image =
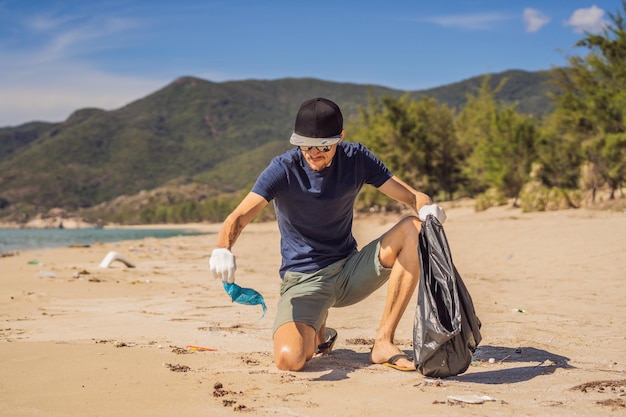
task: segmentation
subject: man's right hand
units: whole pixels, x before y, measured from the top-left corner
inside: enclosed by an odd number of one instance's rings
[[[226,283],[233,283],[235,280],[235,276],[236,266],[235,257],[229,249],[225,248],[217,248],[213,250],[209,263],[211,272],[215,278],[221,278],[222,281]]]

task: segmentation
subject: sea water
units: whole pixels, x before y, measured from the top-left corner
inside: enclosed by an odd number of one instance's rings
[[[167,238],[177,236],[183,236],[200,235],[204,233],[191,230],[179,229],[120,229],[98,228],[68,229],[0,229],[0,252],[19,250],[27,250],[60,247],[78,245],[89,245],[100,242],[114,242],[126,240],[140,240],[148,237],[161,238]]]

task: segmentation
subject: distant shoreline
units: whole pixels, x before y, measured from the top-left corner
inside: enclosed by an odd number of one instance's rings
[[[220,227],[221,224],[205,223],[194,223],[176,224],[172,223],[166,224],[146,224],[126,225],[111,223],[102,226],[84,222],[69,222],[66,226],[65,222],[62,227],[53,224],[45,223],[35,223],[31,222],[22,224],[14,223],[6,223],[0,222],[0,229],[30,229],[34,230],[41,229],[65,229],[69,230],[84,229],[172,229],[179,229],[199,231],[203,232],[212,231]]]
[[[49,249],[63,247],[88,247],[99,244],[141,240],[148,238],[163,239],[180,236],[190,236],[215,234],[217,232],[208,228],[190,227],[175,227],[171,225],[161,226],[152,225],[148,227],[118,227],[96,228],[57,229],[43,228],[0,228],[0,253],[6,254],[10,252]]]

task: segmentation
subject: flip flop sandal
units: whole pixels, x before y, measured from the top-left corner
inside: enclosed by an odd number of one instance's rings
[[[397,362],[401,359],[407,359],[408,361],[412,361],[412,360],[408,355],[404,354],[396,354],[388,359],[384,364],[382,365],[387,366],[400,371],[415,371],[416,369],[412,367],[405,367],[397,365]]]
[[[319,354],[323,353],[328,350],[331,351],[336,341],[337,337],[337,330],[330,328],[325,328],[325,342],[318,345],[315,354]]]

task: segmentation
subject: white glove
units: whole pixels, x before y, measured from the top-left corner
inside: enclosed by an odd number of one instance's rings
[[[235,280],[235,276],[236,266],[235,257],[229,249],[225,248],[217,248],[213,250],[209,263],[211,272],[215,278],[221,278],[224,283],[233,283]]]
[[[418,212],[418,217],[423,223],[429,215],[431,215],[438,219],[441,224],[443,224],[447,218],[447,216],[444,211],[441,207],[435,204],[427,205],[422,206]]]

